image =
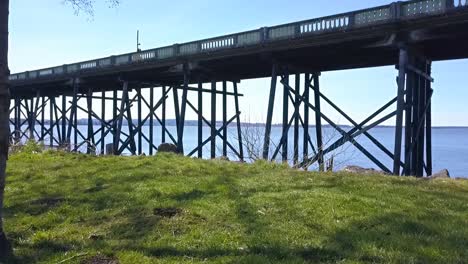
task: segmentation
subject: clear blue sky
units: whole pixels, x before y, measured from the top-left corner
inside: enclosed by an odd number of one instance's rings
[[[174,1],[148,0],[121,0],[121,5],[115,9],[109,9],[104,0],[96,0],[95,17],[91,19],[85,15],[75,16],[70,6],[62,4],[62,0],[15,0],[10,2],[10,67],[12,72],[17,72],[53,66],[134,51],[136,29],[141,31],[142,49],[147,49],[241,31],[317,17],[390,3],[388,0],[362,0],[358,1],[336,0],[299,0],[295,1],[263,0],[249,1],[245,0],[227,1],[204,0],[190,1],[186,0]],[[323,92],[327,95],[358,121],[363,118],[395,96],[396,92],[395,78],[396,74],[394,67],[334,72],[326,72],[322,74],[321,85]],[[468,86],[466,80],[468,69],[468,60],[434,62],[433,71],[435,93],[433,99],[433,121],[435,125],[452,126],[468,126],[468,111],[465,106],[468,99]],[[266,109],[269,84],[267,79],[241,82],[240,91],[246,95],[241,100],[241,108],[245,120],[264,122]],[[346,122],[326,106],[325,111],[335,122],[345,124]],[[279,100],[274,122],[280,122],[281,118]],[[188,113],[187,119],[195,119],[195,113]]]

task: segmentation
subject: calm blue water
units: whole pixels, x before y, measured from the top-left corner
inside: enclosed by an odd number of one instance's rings
[[[447,168],[453,177],[468,177],[468,128],[433,128],[433,167],[435,172]],[[376,165],[351,144],[347,143],[326,157],[329,159],[333,154],[335,163],[335,169],[340,169],[347,165],[355,165],[379,169]],[[370,131],[370,134],[380,141],[382,144],[392,152],[394,147],[394,128],[390,127],[377,127]],[[263,144],[263,127],[247,126],[243,128],[243,138],[248,137],[250,142],[254,143],[256,152],[260,152]],[[391,159],[383,152],[378,149],[372,142],[362,135],[356,139],[361,144],[374,155],[386,166],[391,169],[393,164]],[[186,154],[196,147],[197,143],[197,127],[187,126],[184,133],[184,146]],[[323,132],[324,136],[324,142],[330,144],[340,136],[333,128],[325,127]],[[270,153],[274,151],[275,146],[281,136],[281,127],[272,127],[272,145]],[[234,147],[238,148],[237,141],[237,129],[233,126],[228,128],[228,135]],[[155,125],[154,130],[154,144],[157,148],[161,141],[161,128]],[[289,137],[289,156],[292,160],[293,147],[292,130],[290,130]],[[210,146],[209,143],[203,148],[204,153],[204,157],[208,158],[210,153]],[[218,156],[221,156],[221,139],[217,138],[217,150]],[[311,126],[310,131],[312,141],[315,145],[315,128]],[[211,130],[207,127],[203,128],[204,139],[209,136]],[[176,137],[176,127],[167,127],[174,137]],[[148,145],[143,139],[143,152],[148,154]],[[106,143],[112,143],[112,135],[108,134],[106,138]],[[86,126],[81,126],[80,130],[85,136],[87,130]],[[149,127],[142,128],[145,135],[149,135]],[[301,139],[299,145],[299,153],[302,153],[302,141]],[[233,157],[233,152],[229,150],[229,156]],[[167,136],[165,141],[170,142],[170,138]],[[302,140],[302,129],[300,130],[300,135]],[[96,126],[96,131],[101,126]],[[124,127],[124,132],[128,129]],[[85,151],[85,146],[81,150]],[[279,159],[282,154],[278,154]],[[47,145],[50,141],[46,140]],[[101,148],[97,146],[98,151]],[[97,137],[101,137],[99,133]],[[311,149],[308,153],[312,153]]]

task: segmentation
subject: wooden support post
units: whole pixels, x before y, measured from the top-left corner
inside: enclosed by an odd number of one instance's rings
[[[44,125],[45,119],[45,98],[43,95],[41,98],[42,101],[41,104],[42,105],[41,110],[41,137],[40,141],[43,141],[45,136],[45,123]]]
[[[399,68],[398,81],[397,104],[397,109],[395,131],[395,143],[393,171],[393,175],[400,175],[401,148],[402,138],[402,126],[404,106],[405,82],[407,63],[408,59],[408,55],[407,51],[401,47],[399,55]]]
[[[75,104],[75,108],[73,124],[74,128],[74,141],[73,141],[76,147],[78,144],[78,116],[77,112],[78,112],[76,108],[77,108],[77,104]]]
[[[66,96],[64,95],[62,95],[62,103],[61,112],[62,116],[61,123],[61,143],[62,147],[66,147],[67,142],[66,141],[66,118],[67,120],[66,115],[67,111],[66,106]]]
[[[178,91],[177,86],[173,86],[173,93],[174,107],[176,123],[177,133],[177,140],[179,137],[179,132],[180,114],[179,99],[178,95]],[[179,145],[178,140],[176,143],[177,147]]]
[[[198,84],[198,92],[197,90],[198,96],[198,138],[197,142],[198,150],[198,158],[202,158],[203,156],[203,149],[201,146],[203,143],[203,93],[202,88],[203,90],[203,85],[201,81],[199,81]]]
[[[304,75],[304,110],[303,123],[304,121],[303,128],[303,164],[307,164],[308,159],[309,152],[308,154],[309,146],[309,108],[308,106],[309,102],[310,80],[310,76],[307,72]]]
[[[211,86],[212,91],[211,94],[211,151],[210,155],[211,159],[216,158],[216,97],[217,96],[216,91],[216,81],[212,81]]]
[[[166,95],[167,91],[166,90],[166,86],[163,86],[162,89],[162,105],[161,130],[162,135],[161,138],[161,143],[165,143],[166,141]]]
[[[105,126],[104,122],[106,121],[105,116],[105,104],[106,100],[105,95],[105,91],[103,88],[101,99],[101,140],[100,149],[101,155],[104,155],[105,153]]]
[[[289,73],[285,73],[284,77],[283,94],[283,107],[282,112],[283,110],[282,131],[282,136],[280,144],[281,144],[282,148],[282,161],[287,163],[288,159],[288,135],[289,107],[289,77]]]
[[[117,134],[117,129],[118,119],[117,121],[118,113],[117,114],[118,109],[117,106],[118,92],[117,88],[114,88],[113,93],[113,120],[112,124],[113,138],[113,152],[115,153],[112,153],[114,156],[117,150],[115,148],[118,143],[117,142],[118,139],[116,138]],[[111,153],[106,153],[109,154]]]
[[[413,118],[412,131],[412,142],[411,149],[412,157],[411,168],[411,172],[410,170],[412,176],[417,176],[418,172],[418,168],[417,168],[419,160],[418,143],[418,125],[420,121],[420,82],[419,77],[416,73],[412,73],[414,77],[413,84],[414,84],[413,91],[414,89],[413,106],[412,104],[413,109],[412,113],[413,115],[412,120]],[[417,67],[418,62],[415,58],[413,66]]]
[[[226,157],[227,157],[227,135],[228,133],[227,122],[227,83],[226,81],[223,81],[223,91],[222,95],[223,105],[223,128],[224,126],[223,133],[223,148],[222,146],[223,156]]]
[[[277,79],[277,65],[273,63],[272,70],[271,83],[270,88],[270,92],[267,113],[267,119],[266,121],[265,132],[263,150],[263,159],[267,160],[269,155],[271,131],[274,106],[275,95],[276,91]]]
[[[120,155],[119,151],[119,147],[121,131],[123,123],[123,119],[126,106],[126,102],[128,101],[128,83],[126,80],[123,84],[122,94],[120,112],[118,116],[117,125],[114,142],[114,154],[116,155]]]
[[[184,67],[184,79],[182,96],[180,114],[180,118],[178,124],[178,142],[177,147],[178,153],[184,154],[184,148],[183,139],[185,124],[185,118],[187,102],[188,89],[189,81],[189,72],[188,65],[184,63],[183,69]]]
[[[149,93],[150,91],[150,98],[149,102],[150,106],[150,110],[149,129],[149,155],[153,155],[154,151],[153,144],[154,146],[154,110],[155,112],[154,105],[154,87],[151,87]]]
[[[59,147],[60,147],[62,140],[61,130],[60,125],[61,117],[58,112],[59,108],[57,105],[57,102],[55,102],[54,112],[55,118],[56,125],[55,123],[57,135],[57,140]]]
[[[324,159],[323,152],[324,148],[323,144],[322,127],[322,115],[321,111],[320,94],[319,73],[315,73],[313,74],[314,82],[314,89],[315,109],[316,107],[315,116],[317,145],[318,151],[318,157],[319,171],[323,171],[325,170],[324,165]]]
[[[237,86],[237,82],[233,82],[234,90],[235,109],[237,117],[236,116],[237,122],[237,129],[239,148],[239,155],[240,161],[244,161],[243,144],[242,137],[241,124],[240,115],[238,90]]]
[[[75,78],[73,81],[73,86],[72,103],[70,113],[70,117],[67,131],[66,138],[67,141],[70,146],[71,139],[70,141],[71,137],[72,128],[73,128],[76,117],[77,107],[77,103],[78,83],[77,85]],[[74,144],[77,145],[76,138]],[[75,130],[77,129],[76,125],[75,127],[74,126]]]
[[[426,100],[426,82],[424,77],[420,74],[418,74],[418,97],[419,95],[418,104],[418,117],[419,119],[417,123],[417,160],[416,169],[417,167],[416,176],[419,177],[423,177],[424,173],[424,155],[425,133],[425,122]],[[422,70],[422,72],[426,72],[426,64],[425,60],[418,60],[418,69]]]
[[[412,172],[412,146],[413,140],[412,142],[413,136],[412,138],[413,130],[413,114],[414,106],[413,108],[414,102],[413,104],[415,90],[414,87],[414,72],[408,72],[406,77],[405,104],[405,108],[404,112],[405,116],[405,159],[403,174],[407,176],[410,176]],[[413,63],[412,58],[408,58],[408,63]],[[397,79],[399,84],[398,77]]]
[[[432,113],[431,109],[432,109],[431,103],[432,103],[431,99],[432,95],[432,85],[430,80],[426,80],[426,102],[428,102],[428,104],[426,112],[426,172],[427,176],[428,176],[432,175],[433,171],[432,164]],[[431,77],[431,62],[426,63],[426,74]]]
[[[136,90],[137,94],[138,107],[137,109],[138,113],[137,114],[138,119],[137,123],[137,127],[140,128],[142,127],[142,103],[141,88],[139,88]],[[141,155],[143,151],[142,148],[142,129],[139,129],[137,133],[138,133],[138,154]]]
[[[33,108],[34,100],[35,99],[31,98],[31,106],[29,107],[28,101],[29,100],[25,99],[25,102],[27,110],[28,126],[29,138],[30,140],[34,139],[34,134],[33,117]]]
[[[49,114],[49,128],[50,144],[50,148],[54,147],[53,146],[54,138],[54,134],[53,130],[55,121],[54,120],[54,114],[55,102],[55,98],[54,96],[50,96],[49,99],[50,103]]]
[[[21,107],[20,100],[19,98],[15,98],[15,133],[14,131],[15,139],[15,143],[19,143],[21,140],[21,132],[20,134],[21,127],[20,122],[21,124]]]
[[[126,117],[128,126],[129,133],[130,149],[132,155],[136,155],[137,151],[137,149],[135,141],[136,133],[135,135],[133,121],[131,111],[131,104],[128,91],[127,89],[126,104],[127,113]]]
[[[36,123],[38,116],[39,103],[41,98],[41,91],[39,90],[37,90],[35,100],[35,105],[33,109],[32,126],[34,133],[33,132],[33,137],[34,139],[36,134],[37,135],[36,127]],[[33,106],[32,103],[31,106]]]
[[[295,91],[294,104],[295,112],[297,113],[294,118],[294,135],[293,142],[294,140],[293,148],[294,146],[293,155],[293,159],[294,165],[298,164],[299,156],[299,118],[300,98],[300,74],[296,73],[298,74],[295,74]]]
[[[91,154],[91,153],[95,154],[94,138],[94,134],[93,119],[92,114],[93,110],[92,105],[92,96],[93,92],[92,88],[89,88],[87,94],[87,112],[88,116],[87,129],[87,154]]]

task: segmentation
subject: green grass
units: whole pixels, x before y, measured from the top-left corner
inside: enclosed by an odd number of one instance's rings
[[[21,153],[10,156],[6,191],[5,228],[14,246],[15,261],[19,263],[59,263],[86,263],[86,259],[97,255],[111,257],[122,263],[316,263],[468,263],[468,180],[420,180],[412,178],[313,173],[291,170],[284,166],[261,162],[249,165],[219,161],[206,161],[161,154],[154,157],[97,157],[74,154],[54,153],[32,154]],[[165,215],[161,208],[173,208],[175,215]]]

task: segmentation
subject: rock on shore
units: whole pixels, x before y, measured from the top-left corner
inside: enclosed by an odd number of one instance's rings
[[[446,179],[451,178],[450,175],[449,171],[447,169],[443,169],[445,170],[442,170],[428,177],[428,178],[433,179]]]
[[[178,153],[177,146],[173,144],[166,143],[162,143],[164,144],[159,145],[157,150],[158,152],[173,153]]]
[[[387,175],[389,174],[383,171],[377,170],[376,170],[372,168],[365,168],[357,166],[351,165],[352,166],[347,166],[341,171],[350,173],[369,174],[374,174]]]

